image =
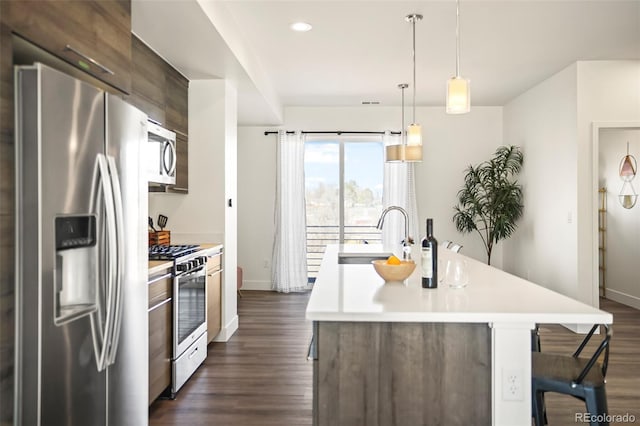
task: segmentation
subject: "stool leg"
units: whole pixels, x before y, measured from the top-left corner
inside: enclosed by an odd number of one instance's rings
[[[588,414],[589,413],[593,416],[605,416],[608,411],[605,388],[604,386],[597,388],[589,388],[585,389],[585,401]],[[592,421],[590,426],[608,426],[610,422],[604,421],[600,422]]]

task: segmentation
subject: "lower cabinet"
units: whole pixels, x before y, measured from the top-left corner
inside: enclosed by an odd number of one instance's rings
[[[171,384],[172,331],[172,298],[173,280],[171,271],[149,278],[149,306],[148,310],[149,332],[149,405]]]
[[[211,342],[219,333],[221,329],[221,280],[222,276],[221,259],[222,254],[218,253],[208,258],[207,267],[207,342]]]

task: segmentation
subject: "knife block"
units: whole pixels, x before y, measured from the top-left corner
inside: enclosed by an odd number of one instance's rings
[[[170,245],[170,231],[163,230],[165,231],[160,231],[154,232],[150,231],[148,232],[149,238],[149,245]]]

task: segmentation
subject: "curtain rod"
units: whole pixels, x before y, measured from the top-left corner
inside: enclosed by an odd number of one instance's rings
[[[385,134],[385,131],[301,131],[302,134],[335,134],[339,135],[346,134]],[[263,135],[278,134],[278,131],[265,131]],[[392,131],[390,133],[395,135],[399,135],[402,133],[399,131]],[[294,134],[296,131],[287,131],[284,133],[290,134]]]

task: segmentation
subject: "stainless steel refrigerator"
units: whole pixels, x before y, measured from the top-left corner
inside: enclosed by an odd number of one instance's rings
[[[147,135],[147,116],[121,99],[42,64],[16,67],[16,242],[16,425],[116,426],[148,424],[148,396],[147,241],[147,184],[143,153]]]

